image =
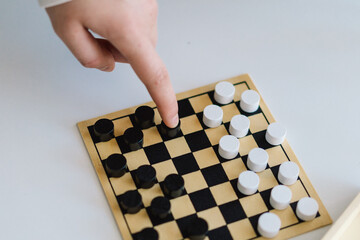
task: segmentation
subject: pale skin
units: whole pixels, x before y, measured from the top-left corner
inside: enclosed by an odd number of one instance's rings
[[[52,7],[46,9],[56,33],[62,40],[82,65],[88,68],[96,68],[102,71],[111,72],[115,67],[115,62],[129,63],[137,75],[146,87],[157,106],[160,114],[165,124],[169,127],[175,127],[178,123],[178,108],[175,96],[166,67],[157,53],[155,48],[157,40],[157,13],[158,9],[156,0],[73,0],[73,1]],[[106,39],[97,39],[88,31],[90,30]]]

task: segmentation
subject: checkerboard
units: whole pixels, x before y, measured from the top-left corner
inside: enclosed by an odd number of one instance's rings
[[[331,218],[314,189],[286,139],[280,146],[272,146],[265,141],[265,134],[267,126],[275,120],[261,97],[260,108],[255,112],[250,114],[242,111],[239,106],[240,95],[244,90],[251,89],[258,91],[248,75],[242,75],[237,77],[225,80],[234,84],[236,90],[234,101],[221,107],[223,111],[223,124],[216,128],[208,128],[202,122],[202,112],[205,106],[216,103],[213,97],[214,89],[216,83],[182,93],[177,95],[181,125],[181,131],[178,137],[170,139],[160,133],[160,116],[153,102],[145,104],[155,109],[155,126],[144,130],[144,145],[142,149],[135,151],[130,151],[124,142],[123,134],[126,129],[133,126],[135,122],[134,115],[137,106],[78,123],[79,129],[124,240],[133,239],[139,231],[147,227],[154,227],[158,232],[161,239],[183,239],[185,235],[185,230],[188,223],[197,216],[203,218],[208,222],[209,228],[208,239],[250,239],[261,238],[257,230],[257,220],[262,213],[270,211],[278,215],[281,220],[281,229],[276,239],[286,239],[331,223]],[[277,175],[280,164],[286,161],[294,161],[300,166],[300,175],[296,183],[290,186],[293,194],[290,206],[284,210],[274,210],[269,203],[271,189],[278,184]],[[237,188],[237,178],[241,172],[247,170],[246,163],[247,155],[251,149],[256,147],[260,147],[266,150],[269,155],[269,160],[267,168],[258,174],[260,178],[260,184],[257,192],[249,196],[242,195]],[[162,188],[164,178],[171,173],[181,174],[185,181],[185,190],[182,196],[170,200],[171,204],[171,214],[166,218],[161,220],[153,218],[149,211],[149,207],[152,199],[158,196],[164,196]],[[247,136],[240,138],[240,148],[238,156],[234,159],[228,160],[221,158],[218,153],[218,147],[219,139],[223,136],[229,134],[229,122],[233,116],[240,113],[246,115],[250,120],[250,130]],[[296,205],[299,199],[308,195],[319,202],[319,211],[315,219],[309,222],[304,222],[298,219],[295,214]],[[121,178],[108,177],[103,164],[104,160],[113,153],[123,154],[127,158],[128,170]],[[142,189],[137,186],[134,180],[134,172],[140,165],[151,164],[157,171],[157,182],[151,189]],[[119,206],[120,196],[128,190],[136,190],[142,195],[143,207],[137,214],[129,214]],[[115,137],[106,142],[100,142],[93,132],[93,125],[99,118],[106,118],[113,121],[115,128],[114,133]]]

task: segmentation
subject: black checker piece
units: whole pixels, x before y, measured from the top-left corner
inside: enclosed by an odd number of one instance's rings
[[[145,153],[150,163],[153,164],[161,162],[167,160],[171,158],[167,149],[164,143],[162,142],[160,142],[160,143],[149,146],[144,148]]]
[[[199,170],[199,167],[192,153],[190,153],[177,157],[173,158],[173,162],[177,171],[180,175],[185,175],[185,174]]]
[[[203,130],[201,130],[187,135],[185,135],[185,138],[188,145],[192,152],[193,152],[210,147],[211,145],[211,144],[206,134]]]
[[[187,216],[176,220],[178,226],[182,235],[184,238],[187,237],[187,229],[190,223],[191,224],[197,217],[196,213],[191,215]]]
[[[209,187],[222,183],[229,181],[225,172],[221,164],[217,164],[203,169],[201,169],[201,171],[207,184]]]
[[[220,211],[222,214],[227,224],[229,224],[233,222],[239,221],[239,220],[247,218],[247,217],[239,201],[237,200],[230,202],[219,206]]]
[[[209,209],[216,206],[216,203],[209,189],[205,188],[207,189],[200,190],[189,194],[189,196],[192,202],[194,207],[197,212],[204,210]]]

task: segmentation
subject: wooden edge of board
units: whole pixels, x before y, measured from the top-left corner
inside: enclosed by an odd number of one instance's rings
[[[335,240],[342,239],[343,234],[345,233],[348,228],[357,217],[360,217],[360,192],[355,198],[349,205],[339,218],[323,237],[322,240]]]

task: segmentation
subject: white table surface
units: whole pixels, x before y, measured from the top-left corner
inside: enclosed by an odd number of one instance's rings
[[[286,125],[288,130],[288,139],[323,202],[335,221],[360,190],[359,126],[360,112],[359,106],[360,100],[360,5],[359,1],[319,1],[307,0],[233,1],[198,0],[192,1],[160,0],[158,51],[168,67],[176,93],[184,91],[243,73],[250,73],[276,119]],[[53,33],[45,12],[33,1],[3,1],[0,8],[0,147],[1,153],[0,182],[0,239],[121,239],[120,235],[75,123],[80,121],[146,102],[151,99],[128,65],[118,65],[113,73],[104,73],[83,68]],[[294,239],[320,239],[329,228],[325,227]]]

